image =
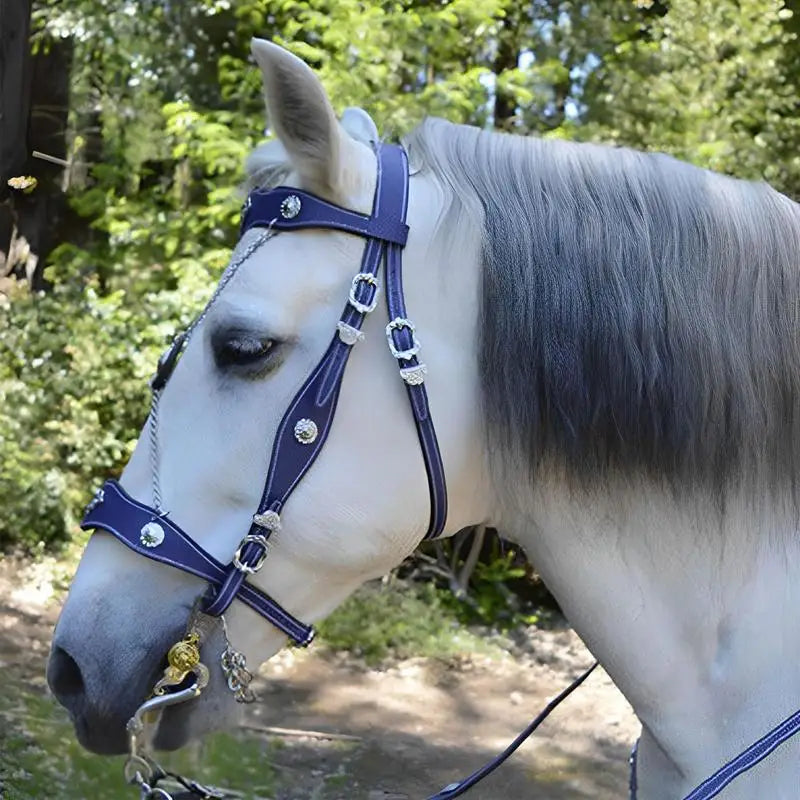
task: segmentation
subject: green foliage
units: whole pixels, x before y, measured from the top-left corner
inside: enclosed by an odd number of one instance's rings
[[[663,10],[641,0],[618,25],[620,39],[588,82],[593,98],[581,136],[667,152],[685,160],[741,177],[767,180],[780,190],[795,195],[800,194],[800,118],[797,114],[797,99],[800,94],[800,50],[792,6],[780,0],[723,0],[711,4],[700,0],[672,0]]]
[[[539,619],[538,614],[531,609],[525,610],[519,598],[510,588],[515,582],[519,582],[527,577],[527,571],[524,565],[519,563],[515,550],[508,550],[504,553],[495,553],[487,560],[478,562],[471,578],[471,603],[461,604],[462,616],[473,617],[486,624],[494,624],[506,629],[522,624],[533,624]]]
[[[387,584],[367,584],[352,596],[319,626],[322,641],[337,650],[346,650],[364,658],[367,663],[376,664],[391,659],[418,656],[431,656],[446,658],[468,652],[500,653],[499,648],[466,627],[449,592],[438,588],[432,583],[406,583],[395,580]]]
[[[236,236],[243,159],[265,130],[259,77],[249,58],[249,41],[255,34],[282,43],[316,68],[338,111],[351,104],[367,107],[385,136],[398,137],[427,114],[522,133],[600,140],[660,150],[745,177],[763,177],[791,195],[800,192],[800,57],[798,0],[672,0],[596,0],[511,0],[423,2],[419,0],[198,0],[168,4],[155,0],[34,0],[34,50],[64,37],[73,45],[68,141],[72,163],[67,176],[68,199],[84,225],[48,255],[49,292],[33,296],[21,288],[0,297],[0,450],[0,549],[20,545],[28,549],[68,539],[91,486],[123,466],[146,414],[146,379],[169,336],[199,308],[225,263]],[[503,587],[514,581],[514,566],[489,558],[499,577],[473,579],[474,612],[481,620],[503,613]]]
[[[464,624],[478,624],[504,631],[538,622],[546,606],[553,606],[553,601],[523,553],[510,543],[503,541],[495,530],[479,528],[463,530],[449,539],[425,544],[402,565],[398,573],[404,577],[431,581],[438,587],[449,610]]]

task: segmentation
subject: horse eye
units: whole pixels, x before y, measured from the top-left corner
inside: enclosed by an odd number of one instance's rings
[[[212,345],[216,364],[219,368],[234,367],[255,367],[260,368],[266,365],[275,346],[275,342],[270,339],[243,333],[232,334],[228,333],[220,336],[214,335],[212,339]]]

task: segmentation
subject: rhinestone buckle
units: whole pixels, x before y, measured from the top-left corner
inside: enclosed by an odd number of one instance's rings
[[[372,273],[358,273],[353,278],[348,300],[349,304],[360,314],[369,314],[376,308],[378,300],[379,288],[377,279]],[[375,291],[371,302],[367,304],[362,303],[355,297],[360,283],[364,282],[374,287]]]
[[[276,512],[272,510],[268,510],[262,513],[257,513],[253,515],[252,520],[254,524],[271,532],[275,532],[281,530],[281,524],[280,515]]]
[[[420,347],[420,343],[415,334],[416,329],[414,325],[410,320],[398,317],[389,322],[386,328],[386,336],[390,351],[395,358],[399,360],[409,360],[418,354]],[[404,329],[410,330],[412,337],[412,346],[405,350],[399,350],[396,346],[392,335],[394,331]]]
[[[266,537],[260,534],[247,534],[242,540],[233,557],[233,565],[241,572],[247,574],[253,574],[259,571],[263,566],[268,554],[268,543]],[[246,546],[251,543],[256,544],[264,548],[253,565],[248,564],[242,561],[242,552]]]
[[[355,345],[356,343],[365,339],[365,334],[358,329],[340,320],[337,324],[337,330],[340,341],[349,346]]]
[[[417,365],[403,368],[400,369],[400,375],[404,382],[411,386],[416,386],[420,385],[424,382],[427,371],[427,366],[423,363],[418,363]]]

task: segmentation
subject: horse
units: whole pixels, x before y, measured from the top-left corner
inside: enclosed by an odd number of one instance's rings
[[[259,542],[239,542],[254,523],[268,529],[270,549],[243,585],[271,596],[290,620],[321,620],[361,584],[392,569],[430,533],[435,481],[428,480],[406,394],[424,380],[448,494],[435,534],[447,536],[476,523],[495,527],[524,547],[572,625],[632,705],[642,725],[637,771],[639,800],[675,800],[800,705],[798,478],[800,471],[800,206],[767,185],[716,174],[659,153],[496,133],[429,118],[407,137],[407,230],[401,273],[414,330],[405,332],[415,360],[401,382],[383,337],[385,312],[363,313],[363,329],[340,321],[341,305],[355,289],[377,291],[376,277],[360,268],[364,238],[343,228],[273,229],[271,218],[246,227],[215,296],[168,364],[171,373],[119,483],[122,495],[164,505],[163,524],[180,525],[220,565]],[[206,583],[197,576],[148,560],[101,530],[89,540],[55,629],[47,673],[50,688],[70,713],[80,743],[96,753],[118,753],[126,749],[125,723],[153,687],[168,646],[182,635]],[[312,68],[275,44],[253,40],[274,140],[255,149],[246,165],[253,196],[286,186],[279,213],[288,220],[310,196],[354,219],[369,219],[376,197],[378,130],[366,111],[348,108],[339,119]],[[283,434],[282,414],[317,363],[338,323],[352,351],[323,449],[280,514],[253,522],[273,443]],[[201,698],[164,711],[155,745],[168,750],[236,720],[239,709],[217,668]],[[251,604],[229,601],[224,622],[211,625],[202,648],[219,653],[232,641],[250,665],[266,661],[286,644],[287,630],[261,624]],[[800,744],[791,740],[724,790],[725,800],[797,800]],[[306,445],[318,434],[312,420],[303,419],[293,436]],[[143,527],[142,542],[154,547],[165,530]],[[403,240],[398,232],[387,234],[389,250]]]

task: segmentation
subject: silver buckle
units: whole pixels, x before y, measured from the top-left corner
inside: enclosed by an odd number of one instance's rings
[[[247,574],[253,574],[259,571],[263,566],[268,554],[268,543],[266,537],[260,534],[247,534],[242,540],[233,557],[233,565],[241,572]],[[252,566],[241,561],[242,555],[242,551],[248,543],[258,544],[264,548],[257,561]]]
[[[420,343],[415,334],[415,326],[410,320],[398,317],[389,322],[386,328],[386,336],[391,353],[397,360],[409,360],[418,354],[420,347]],[[412,335],[412,345],[409,349],[401,351],[397,349],[392,336],[392,331],[404,329],[403,328],[410,330]]]
[[[362,314],[369,314],[376,308],[377,304],[379,291],[380,291],[377,279],[372,273],[358,273],[353,278],[349,295],[349,304],[358,312]],[[356,292],[360,283],[364,282],[375,288],[374,296],[370,304],[364,304],[357,300],[356,296]]]

